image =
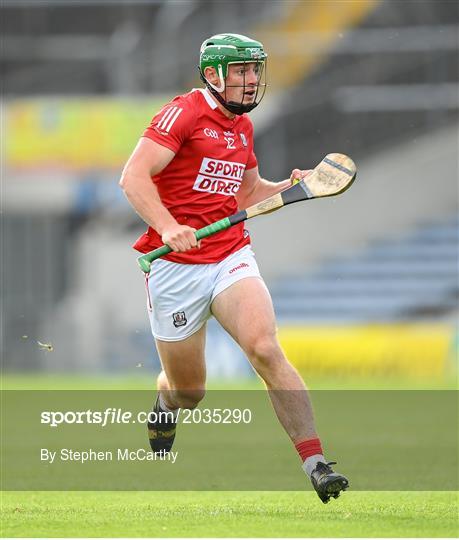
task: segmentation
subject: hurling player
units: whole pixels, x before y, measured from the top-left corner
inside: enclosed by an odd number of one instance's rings
[[[169,422],[149,422],[150,447],[155,451],[171,450],[175,435],[175,411],[179,408],[195,408],[204,397],[206,380],[205,345],[206,321],[213,315],[241,347],[266,386],[277,416],[298,451],[305,471],[322,501],[327,502],[349,486],[347,479],[333,470],[324,458],[320,440],[316,431],[309,396],[302,379],[284,355],[277,338],[275,317],[270,295],[260,274],[250,243],[250,238],[242,223],[199,242],[195,239],[194,231],[289,188],[295,179],[304,177],[310,172],[295,169],[289,179],[274,183],[260,177],[253,144],[253,126],[247,114],[259,104],[265,91],[265,67],[267,56],[260,42],[238,34],[219,34],[205,40],[200,49],[199,69],[204,86],[177,97],[163,107],[148,126],[124,169],[120,183],[131,205],[148,225],[148,229],[133,246],[143,254],[167,243],[173,250],[170,254],[153,262],[147,281],[149,319],[163,368],[157,380],[158,394],[154,410],[173,413]]]

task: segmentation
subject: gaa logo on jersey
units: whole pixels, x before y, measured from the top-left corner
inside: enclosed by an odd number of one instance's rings
[[[245,164],[209,158],[205,157],[202,161],[200,168],[193,187],[194,190],[204,192],[221,194],[227,196],[234,196],[238,191],[240,187],[245,169]]]
[[[208,128],[205,128],[203,131],[206,136],[214,139],[218,139],[219,138],[218,133],[216,130]]]
[[[184,311],[178,311],[180,312],[173,313],[173,323],[176,328],[179,327],[184,326],[188,323],[187,322],[186,316]]]

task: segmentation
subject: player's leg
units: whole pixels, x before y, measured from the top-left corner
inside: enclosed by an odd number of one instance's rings
[[[205,347],[205,325],[184,340],[169,342],[156,339],[156,343],[163,368],[158,377],[157,382],[158,394],[148,424],[149,443],[153,451],[158,452],[171,450],[175,438],[177,417],[179,408],[186,409],[195,408],[205,395],[205,381],[206,375],[204,351]]]
[[[151,326],[163,369],[158,378],[158,393],[148,425],[150,446],[155,451],[167,451],[171,449],[175,436],[178,408],[194,408],[204,396],[205,388],[205,362],[204,358],[205,338],[205,324],[210,315],[210,301],[212,288],[207,279],[207,265],[183,265],[157,259],[153,264],[150,274],[147,279],[148,309]]]
[[[348,486],[347,479],[330,468],[323,457],[320,441],[315,430],[312,407],[307,390],[299,374],[286,358],[277,340],[274,312],[270,295],[263,281],[256,277],[247,277],[232,284],[217,295],[212,303],[211,310],[216,318],[241,347],[247,355],[254,368],[264,381],[268,389],[273,406],[281,423],[295,445],[304,464],[303,468],[310,478],[321,500],[328,503],[330,496],[338,497],[340,491]]]
[[[206,369],[205,362],[205,324],[201,329],[182,341],[168,342],[157,339],[156,344],[163,369],[157,378],[157,387],[167,408],[171,409],[184,408],[194,408],[203,399],[205,392]]]
[[[212,312],[219,322],[241,347],[248,357],[253,367],[266,384],[277,415],[281,423],[294,443],[317,436],[315,428],[311,403],[303,381],[296,370],[287,360],[277,340],[274,312],[269,293],[263,281],[255,277],[249,277],[236,282],[215,297],[211,307]]]

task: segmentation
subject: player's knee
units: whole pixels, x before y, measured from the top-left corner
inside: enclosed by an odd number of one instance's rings
[[[246,346],[246,351],[256,370],[257,369],[267,367],[272,367],[278,364],[279,359],[283,358],[283,354],[277,341],[275,335],[268,334],[266,335],[260,336],[253,340],[247,348]]]
[[[183,409],[194,409],[205,396],[205,389],[173,389],[172,391],[174,403],[179,407]]]

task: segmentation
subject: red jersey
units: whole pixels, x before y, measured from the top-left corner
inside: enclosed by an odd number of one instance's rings
[[[202,89],[197,89],[177,97],[165,106],[153,119],[143,135],[175,152],[175,156],[164,170],[152,179],[158,190],[162,202],[178,223],[199,229],[238,211],[235,196],[240,187],[245,170],[257,167],[257,162],[253,149],[253,125],[246,114],[230,119],[225,116],[209,93]],[[242,223],[202,240],[201,249],[193,249],[183,253],[173,252],[163,258],[170,261],[188,264],[202,264],[218,262],[250,242],[248,234]],[[135,242],[134,248],[143,253],[153,250],[163,244],[160,235],[152,227]]]

